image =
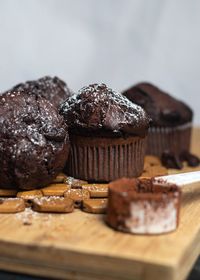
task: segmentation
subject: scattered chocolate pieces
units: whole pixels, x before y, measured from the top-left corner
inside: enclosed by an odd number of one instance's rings
[[[174,153],[170,151],[165,151],[162,153],[161,160],[163,165],[167,168],[182,169],[183,167],[183,165],[179,157],[179,156]]]
[[[85,190],[89,191],[90,197],[93,198],[104,198],[108,197],[108,184],[87,184],[82,186],[82,189]]]
[[[4,199],[0,199],[0,213],[14,213],[21,212],[25,210],[25,203],[23,199],[21,198],[2,198]]]
[[[41,190],[43,195],[46,196],[63,196],[66,191],[70,189],[70,186],[66,184],[61,184],[62,183],[58,184],[52,184],[47,187],[46,187],[42,189]]]
[[[68,213],[72,212],[74,208],[74,204],[72,199],[67,198],[63,197],[54,197],[52,196],[50,197],[35,198],[33,201],[33,203],[32,207],[34,211],[43,212],[64,213]]]
[[[0,197],[12,197],[17,195],[17,190],[13,189],[0,189]]]
[[[200,165],[200,161],[199,157],[196,156],[192,154],[187,151],[183,151],[180,155],[180,160],[182,161],[186,161],[189,166],[191,167],[195,167],[199,165]]]
[[[83,211],[90,213],[97,214],[102,214],[106,212],[107,205],[107,201],[108,201],[106,198],[102,199],[103,198],[99,199],[101,198],[97,199],[88,199],[83,201]]]
[[[200,163],[200,159],[196,156],[187,151],[183,151],[178,155],[170,151],[164,151],[161,157],[162,164],[168,168],[178,169],[182,169],[183,167],[183,162],[186,161],[189,167],[195,167],[199,165]]]

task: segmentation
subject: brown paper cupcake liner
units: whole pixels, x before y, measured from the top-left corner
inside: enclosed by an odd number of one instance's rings
[[[90,181],[107,182],[122,177],[135,177],[140,176],[143,170],[145,152],[146,148],[146,138],[132,137],[128,137],[127,139],[121,138],[99,138],[95,137],[93,138],[75,135],[71,137],[71,152],[67,168],[68,170],[68,174],[74,177],[79,178]]]
[[[179,153],[184,150],[190,151],[190,147],[192,126],[191,122],[181,126],[173,127],[175,128],[167,127],[150,127],[148,132],[147,143],[147,149],[146,154],[151,154],[159,157],[162,155],[163,151],[168,150],[172,151],[176,153]]]

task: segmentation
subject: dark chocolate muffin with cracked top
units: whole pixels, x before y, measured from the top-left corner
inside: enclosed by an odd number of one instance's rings
[[[41,96],[48,100],[55,106],[58,108],[60,104],[66,100],[66,98],[72,95],[72,91],[70,90],[65,82],[57,77],[54,77],[46,76],[36,80],[30,81],[24,82],[26,83],[21,83],[15,86],[10,90],[13,91],[27,91],[27,93],[34,94],[38,96]]]
[[[124,176],[130,177],[134,176],[138,176],[142,173],[144,160],[146,137],[149,125],[149,118],[143,109],[139,106],[131,102],[125,97],[109,88],[104,84],[93,84],[81,89],[78,94],[69,98],[61,105],[60,112],[64,117],[69,127],[69,132],[71,143],[71,153],[68,164],[68,169],[69,175],[79,178],[91,181],[109,181]]]
[[[191,124],[193,116],[192,110],[186,104],[181,101],[176,99],[167,93],[161,90],[152,84],[143,82],[136,85],[123,92],[123,95],[133,102],[143,107],[144,110],[148,113],[152,120],[151,126],[149,130],[147,149],[147,154],[153,154],[159,156],[166,150],[169,150],[176,153],[180,153],[181,151],[185,150],[189,151],[190,147],[191,131]]]
[[[39,95],[29,94],[22,92],[12,92],[3,93],[0,97],[0,187],[3,188],[29,189],[42,187],[48,185],[58,174],[64,168],[69,152],[69,143],[67,127],[62,117],[58,113],[56,109],[50,102]]]

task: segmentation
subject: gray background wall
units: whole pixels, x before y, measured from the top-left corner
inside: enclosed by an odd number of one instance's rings
[[[75,90],[92,82],[104,82],[116,90],[121,90],[141,80],[147,80],[155,83],[167,91],[189,103],[195,111],[195,123],[200,125],[200,0],[194,0],[54,0],[0,0],[0,92],[19,82],[40,77],[47,74],[57,75],[66,80],[70,87]]]

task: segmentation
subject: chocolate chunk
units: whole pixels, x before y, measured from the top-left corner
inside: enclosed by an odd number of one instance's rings
[[[180,160],[182,161],[186,161],[189,166],[194,167],[198,166],[200,164],[200,160],[199,157],[192,154],[187,151],[183,151],[180,155]]]
[[[183,167],[183,165],[179,158],[179,156],[174,153],[170,151],[165,151],[162,153],[161,160],[163,165],[168,168],[178,169],[182,169]]]

